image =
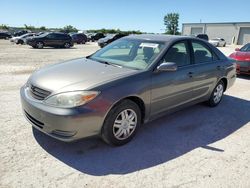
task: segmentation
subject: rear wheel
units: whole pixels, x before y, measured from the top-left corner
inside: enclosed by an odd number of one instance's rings
[[[38,49],[42,49],[44,46],[43,42],[38,42],[37,41],[36,46]]]
[[[64,45],[64,48],[70,48],[70,43],[66,42]]]
[[[225,88],[224,90],[224,86],[225,87],[223,82],[221,80],[216,86],[213,91],[211,95],[209,100],[208,101],[208,105],[212,107],[215,107],[216,106],[221,102]]]
[[[105,142],[111,145],[119,146],[128,143],[135,135],[141,123],[141,113],[140,109],[137,104],[130,100],[125,100],[120,103],[111,109],[106,118],[104,122],[104,123],[102,131],[102,137]]]

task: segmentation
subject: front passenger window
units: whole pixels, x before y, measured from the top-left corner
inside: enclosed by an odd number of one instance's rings
[[[188,50],[188,46],[186,42],[181,42],[174,44],[168,51],[164,58],[164,61],[167,62],[171,62],[176,63],[178,67],[179,67],[191,64],[190,63],[190,58]]]

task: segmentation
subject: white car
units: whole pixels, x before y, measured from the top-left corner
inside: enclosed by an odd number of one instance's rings
[[[209,44],[210,43],[215,46],[218,47],[225,47],[226,45],[226,41],[222,38],[217,38],[209,40]]]
[[[29,37],[35,36],[35,33],[27,33],[25,34],[17,37],[13,37],[10,39],[10,43],[11,42],[18,44],[25,44],[26,43],[26,39]]]

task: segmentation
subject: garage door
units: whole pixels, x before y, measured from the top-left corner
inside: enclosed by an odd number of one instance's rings
[[[194,35],[203,33],[203,28],[201,27],[194,27],[192,28],[191,29],[191,35]]]
[[[250,27],[244,27],[246,28],[242,27],[240,30],[240,32],[238,42],[239,45],[245,45],[246,43],[250,43]]]

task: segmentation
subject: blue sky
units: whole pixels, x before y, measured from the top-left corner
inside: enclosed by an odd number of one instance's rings
[[[45,0],[35,1],[27,0],[1,0],[0,6],[0,24],[6,24],[10,26],[22,26],[25,24],[38,26],[55,27],[62,27],[66,25],[72,25],[83,30],[90,29],[111,28],[125,30],[139,30],[147,32],[153,32],[157,33],[163,32],[164,28],[163,18],[165,14],[172,12],[178,12],[180,15],[180,24],[190,22],[219,22],[239,22],[250,21],[249,11],[250,5],[250,1],[248,0],[235,1],[223,0],[188,0],[131,0],[122,1],[116,0]]]

